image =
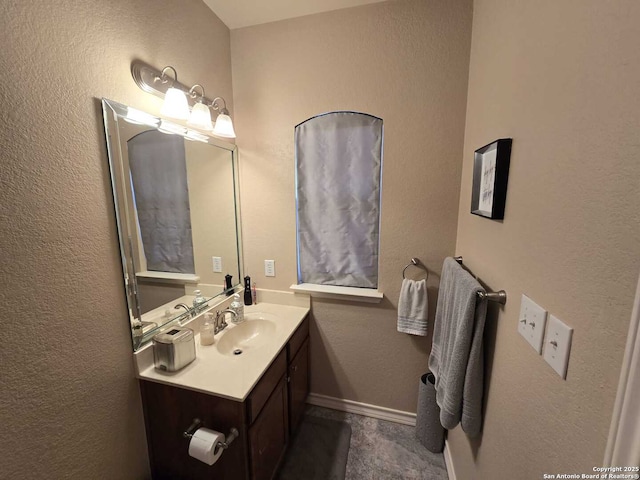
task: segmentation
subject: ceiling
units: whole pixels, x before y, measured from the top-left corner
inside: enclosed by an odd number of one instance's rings
[[[205,4],[231,29],[233,29],[265,23],[328,11],[384,1],[385,0],[231,0],[204,0]]]

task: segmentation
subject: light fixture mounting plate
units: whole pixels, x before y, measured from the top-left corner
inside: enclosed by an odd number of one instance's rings
[[[170,87],[178,88],[184,92],[188,99],[193,103],[193,98],[188,93],[190,88],[168,76],[168,81],[162,82],[162,71],[155,68],[139,60],[134,60],[131,65],[131,70],[132,76],[136,84],[144,91],[155,95],[163,99],[167,91]],[[209,106],[214,102],[206,97],[197,97],[202,98],[202,102]]]

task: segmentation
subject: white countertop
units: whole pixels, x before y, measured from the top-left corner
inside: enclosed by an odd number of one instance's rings
[[[216,347],[222,336],[236,326],[228,320],[229,326],[215,337],[216,343],[209,346],[200,345],[199,327],[202,322],[184,325],[195,330],[196,358],[191,364],[176,372],[166,372],[154,369],[152,345],[147,346],[135,353],[135,360],[139,379],[177,386],[238,401],[244,401],[250,392],[309,312],[309,306],[296,306],[266,303],[260,303],[257,305],[245,306],[245,314],[265,313],[277,317],[274,321],[276,328],[269,342],[237,356],[221,354]]]

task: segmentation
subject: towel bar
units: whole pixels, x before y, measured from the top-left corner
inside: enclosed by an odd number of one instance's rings
[[[500,290],[496,292],[488,292],[484,293],[482,292],[478,292],[478,297],[481,299],[485,299],[488,301],[496,302],[503,305],[506,304],[507,298],[507,294],[505,290]],[[463,256],[458,256],[453,258],[461,265],[463,264]]]
[[[414,266],[423,268],[425,271],[427,275],[426,280],[428,280],[429,274],[429,272],[425,265],[417,258],[415,258],[417,257],[411,258],[410,263],[406,265],[402,271],[402,275],[403,279],[407,277],[405,277],[405,272],[410,266]]]

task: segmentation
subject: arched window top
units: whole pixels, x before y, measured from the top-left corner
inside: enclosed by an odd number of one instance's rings
[[[367,117],[373,121],[378,121],[381,126],[383,122],[382,118],[369,114],[361,112],[349,111],[334,111],[320,114],[313,116],[301,122],[295,126],[296,131],[300,127],[309,122],[314,122],[311,124],[322,124],[323,122],[330,121],[334,118],[344,116],[344,117],[354,119],[352,120],[358,119],[363,122]]]

